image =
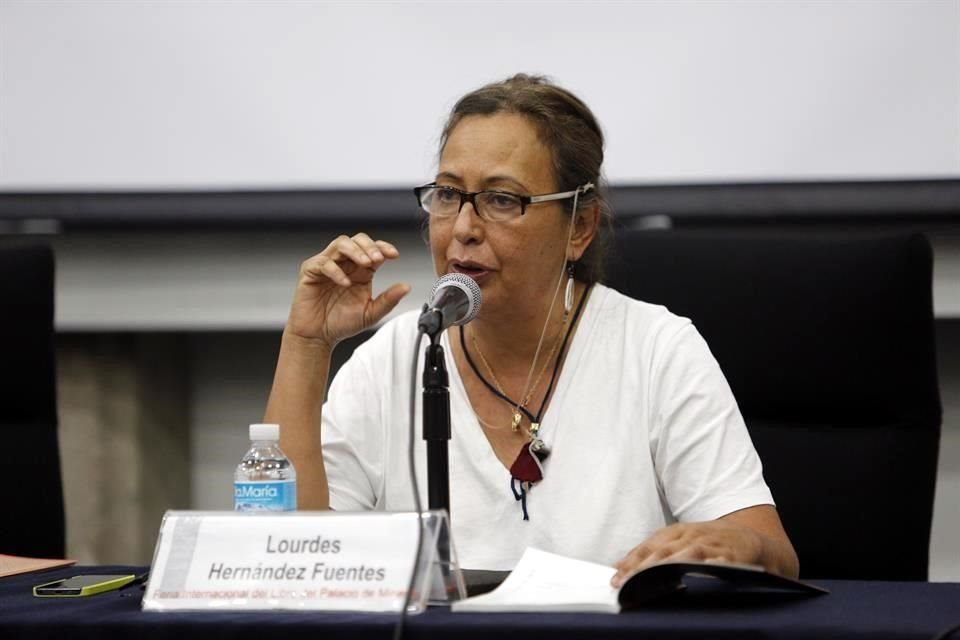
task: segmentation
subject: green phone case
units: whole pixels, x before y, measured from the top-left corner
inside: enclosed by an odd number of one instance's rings
[[[120,588],[136,580],[136,574],[108,575],[88,576],[99,580],[95,582],[81,586],[55,586],[63,582],[62,579],[39,585],[33,587],[33,596],[38,597],[77,597],[88,596]]]

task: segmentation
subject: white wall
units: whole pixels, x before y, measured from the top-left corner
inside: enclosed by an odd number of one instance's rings
[[[694,181],[730,179],[960,175],[960,0],[903,0],[840,2],[793,0],[650,2],[271,2],[49,1],[0,0],[0,189],[255,186],[410,185],[431,176],[437,137],[445,114],[462,92],[519,70],[546,73],[585,97],[609,134],[607,173],[614,182],[665,180]]]

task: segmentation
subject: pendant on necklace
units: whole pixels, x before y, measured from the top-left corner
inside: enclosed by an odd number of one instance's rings
[[[522,419],[522,416],[520,412],[514,412],[512,421],[511,428],[513,432],[518,432],[519,430]]]
[[[530,451],[536,458],[542,462],[550,455],[550,451],[546,444],[540,438],[535,438],[530,443],[529,447]]]
[[[532,422],[529,431],[530,438],[529,449],[530,453],[534,455],[539,461],[543,461],[549,456],[550,452],[544,441],[540,439],[538,435],[540,427],[539,422]]]
[[[543,477],[543,469],[540,456],[533,451],[533,441],[523,446],[519,454],[510,469],[511,476],[519,481],[532,484],[539,482]]]

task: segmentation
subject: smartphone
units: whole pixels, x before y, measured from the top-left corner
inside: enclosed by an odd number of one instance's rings
[[[129,584],[138,578],[133,574],[100,574],[98,575],[80,575],[39,585],[33,587],[33,596],[38,597],[73,597],[88,596],[120,588]]]

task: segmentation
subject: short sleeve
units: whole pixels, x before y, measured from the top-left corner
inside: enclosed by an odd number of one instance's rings
[[[377,507],[378,487],[382,485],[383,465],[383,429],[380,417],[383,400],[378,392],[380,385],[372,375],[367,362],[373,339],[359,347],[337,373],[329,388],[327,400],[323,406],[321,424],[321,443],[330,496],[330,505],[334,510],[343,511],[371,510]]]
[[[656,406],[652,413],[651,450],[664,498],[674,517],[679,521],[702,521],[713,520],[743,508],[773,503],[772,496],[763,478],[762,466],[729,385],[705,341],[691,323],[687,322],[670,338],[665,340],[656,358],[651,397]]]

